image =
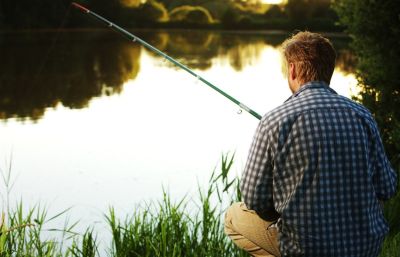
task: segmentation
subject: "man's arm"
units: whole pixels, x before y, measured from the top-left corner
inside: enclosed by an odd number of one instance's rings
[[[272,163],[272,156],[270,142],[267,129],[264,124],[266,121],[262,120],[258,126],[251,145],[248,157],[241,181],[241,188],[243,200],[248,209],[255,210],[263,219],[276,219],[278,215],[275,210],[273,203],[273,176],[272,172],[273,168]]]

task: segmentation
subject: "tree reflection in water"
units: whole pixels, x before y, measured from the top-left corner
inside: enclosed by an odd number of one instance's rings
[[[121,92],[123,83],[127,80],[135,78],[140,70],[140,46],[132,44],[107,33],[59,33],[57,40],[54,40],[55,35],[46,33],[37,33],[33,34],[13,34],[5,36],[0,48],[2,58],[1,62],[0,97],[0,119],[12,118],[38,120],[43,116],[46,108],[55,107],[60,103],[66,107],[75,108],[86,108],[91,98],[103,95],[108,95]]]
[[[83,32],[33,33],[18,33],[2,34],[0,45],[1,62],[0,91],[0,119],[16,118],[20,120],[27,120],[37,121],[43,116],[47,108],[54,108],[59,104],[71,108],[86,108],[93,97],[116,94],[122,92],[124,81],[135,79],[140,70],[140,59],[142,48],[139,44],[133,44],[112,32],[96,31],[85,31]],[[251,33],[238,33],[194,31],[137,31],[137,35],[192,69],[206,70],[212,68],[214,58],[226,62],[237,71],[257,62],[261,52],[267,45],[277,47],[287,35],[266,35]],[[338,65],[342,71],[352,71],[352,54],[339,44],[339,51]],[[162,58],[154,53],[148,52],[162,62]],[[172,64],[163,64],[173,68]]]

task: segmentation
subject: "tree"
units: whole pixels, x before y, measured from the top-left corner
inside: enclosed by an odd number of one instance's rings
[[[5,24],[4,23],[4,15],[3,4],[4,3],[0,2],[0,29],[1,29],[3,28]]]
[[[284,10],[279,6],[277,5],[273,5],[264,13],[265,18],[270,19],[280,19],[287,18],[285,12],[284,14]]]
[[[297,22],[300,21],[309,19],[311,17],[312,11],[309,0],[288,0],[288,1],[285,7],[285,10],[288,15],[289,19],[290,19]]]
[[[184,21],[190,24],[209,24],[214,23],[214,20],[209,11],[203,7],[199,6],[192,6],[184,5],[186,6],[181,6],[173,9],[170,13],[170,17],[171,21]]]
[[[0,48],[0,55],[2,59],[0,66],[2,73],[0,77],[0,119],[12,118],[37,120],[41,118],[47,108],[56,106],[60,103],[64,106],[71,108],[82,108],[87,106],[92,98],[105,94],[109,95],[121,92],[124,83],[129,79],[134,79],[139,72],[140,64],[141,47],[115,35],[106,33],[89,34],[85,33],[67,33],[60,36],[60,41],[65,43],[55,45],[56,50],[50,52],[49,49],[54,42],[42,39],[47,36],[39,33],[29,37],[22,33],[16,33],[4,38]],[[17,44],[20,40],[28,41],[29,46]]]
[[[140,0],[122,0],[120,1],[124,6],[129,7],[136,7],[136,8],[140,6],[142,3],[142,1]]]
[[[120,0],[88,0],[88,7],[92,9],[94,11],[98,13],[112,21],[119,22],[118,18],[119,18],[121,13],[122,7]]]
[[[299,21],[306,20],[314,18],[319,18],[336,20],[337,18],[335,12],[331,8],[331,0],[288,0],[287,5],[286,3],[285,9],[290,19],[294,21]]]
[[[336,0],[334,6],[339,16],[340,22],[347,27],[347,31],[353,40],[352,46],[357,56],[357,78],[361,89],[360,100],[374,115],[380,128],[385,148],[395,168],[400,169],[400,71],[400,49],[399,45],[400,39],[400,0],[384,0],[380,1],[368,0]],[[391,227],[391,236],[386,239],[384,248],[388,252],[385,256],[391,256],[390,251],[398,253],[398,246],[400,242],[400,222],[398,218],[400,214],[400,189],[395,198],[385,204],[385,215]]]
[[[240,12],[232,7],[231,7],[226,10],[221,18],[221,23],[222,23],[224,27],[229,28],[235,28],[235,27],[239,21],[240,17]]]
[[[353,39],[352,47],[358,57],[357,74],[359,83],[362,87],[361,100],[374,114],[381,129],[386,148],[392,158],[399,158],[400,146],[400,112],[398,107],[400,106],[400,50],[399,46],[400,36],[400,1],[394,0],[377,1],[365,0],[340,0],[336,2],[335,7],[339,15],[341,23],[347,26],[347,31]]]
[[[163,4],[158,2],[154,0],[149,0],[139,8],[139,9],[141,13],[142,21],[149,22],[163,22],[168,21],[169,17],[168,18],[168,13],[166,9]]]
[[[54,1],[52,0],[20,0],[18,1],[2,1],[0,7],[0,15],[4,25],[9,28],[33,28],[52,27],[56,28],[60,26],[66,14],[70,2],[65,0]]]

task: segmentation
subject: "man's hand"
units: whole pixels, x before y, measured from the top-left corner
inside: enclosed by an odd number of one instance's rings
[[[267,211],[263,211],[257,212],[256,210],[257,215],[261,218],[266,221],[272,222],[278,220],[278,219],[280,216],[280,214],[274,210],[269,210]]]

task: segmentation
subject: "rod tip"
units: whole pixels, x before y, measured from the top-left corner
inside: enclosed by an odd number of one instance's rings
[[[79,9],[84,12],[89,12],[89,10],[81,5],[75,2],[72,2],[71,5],[78,9]]]

